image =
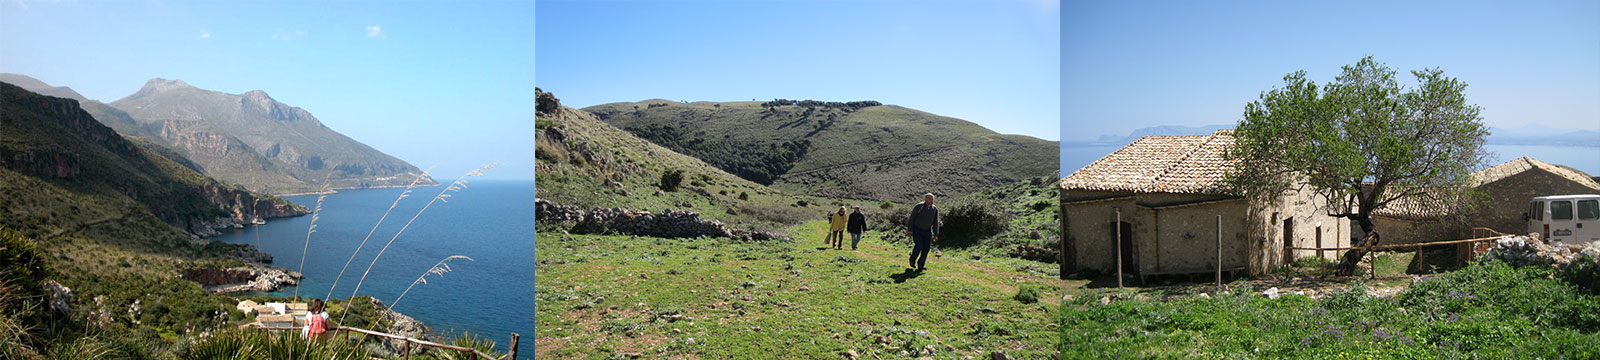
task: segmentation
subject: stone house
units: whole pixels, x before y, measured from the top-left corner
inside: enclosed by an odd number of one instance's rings
[[[1218,261],[1217,216],[1221,216],[1221,267],[1225,271],[1255,275],[1282,266],[1296,257],[1320,255],[1333,261],[1339,254],[1332,251],[1292,250],[1288,247],[1336,247],[1349,245],[1350,222],[1325,215],[1321,199],[1308,191],[1286,195],[1255,207],[1228,187],[1223,178],[1232,165],[1223,155],[1235,144],[1231,128],[1200,136],[1148,136],[1139,139],[1064,177],[1060,183],[1065,245],[1072,256],[1068,261],[1069,271],[1091,269],[1101,273],[1115,273],[1117,256],[1122,258],[1123,272],[1142,276],[1215,272]],[[1117,253],[1116,239],[1121,233],[1121,254]]]
[[[1446,206],[1424,200],[1397,201],[1375,212],[1373,218],[1376,229],[1382,236],[1384,244],[1400,244],[1474,238],[1473,228],[1481,227],[1507,234],[1524,234],[1528,232],[1527,223],[1521,215],[1528,211],[1529,201],[1534,197],[1552,195],[1583,194],[1600,194],[1600,182],[1577,170],[1527,157],[1523,157],[1472,173],[1474,186],[1484,197],[1480,206],[1464,216],[1452,216]]]

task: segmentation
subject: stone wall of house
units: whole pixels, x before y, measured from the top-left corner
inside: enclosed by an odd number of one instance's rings
[[[1144,257],[1150,260],[1143,269],[1156,273],[1186,273],[1215,271],[1217,262],[1217,216],[1222,215],[1222,265],[1223,269],[1248,268],[1251,247],[1247,240],[1250,229],[1248,225],[1248,203],[1242,199],[1235,200],[1165,208],[1154,209],[1156,237],[1144,240],[1155,251],[1145,252]]]
[[[1527,223],[1521,216],[1529,210],[1529,203],[1533,197],[1555,195],[1584,194],[1594,194],[1598,191],[1581,184],[1538,168],[1534,168],[1495,182],[1482,185],[1478,189],[1487,195],[1487,204],[1469,217],[1471,227],[1487,227],[1506,234],[1522,234],[1528,232]]]
[[[1117,208],[1122,209],[1122,220],[1132,227],[1134,259],[1122,265],[1125,272],[1171,273],[1212,271],[1216,265],[1216,215],[1224,216],[1223,268],[1244,268],[1249,274],[1259,274],[1291,262],[1292,258],[1285,258],[1284,219],[1291,219],[1292,247],[1349,247],[1350,224],[1347,220],[1326,215],[1321,198],[1309,192],[1300,192],[1285,196],[1262,209],[1252,212],[1248,203],[1242,199],[1196,194],[1153,193],[1143,194],[1070,190],[1063,193],[1063,212],[1066,216],[1068,245],[1076,249],[1075,266],[1080,269],[1091,269],[1104,273],[1114,272],[1116,261],[1114,215]],[[1315,250],[1294,250],[1292,257],[1317,256]],[[1323,251],[1322,256],[1334,261],[1341,253],[1336,251]]]
[[[1412,220],[1373,216],[1374,228],[1381,235],[1381,244],[1407,244],[1451,240],[1465,239],[1470,235],[1464,233],[1465,227],[1458,223],[1438,220]],[[1358,226],[1355,231],[1360,231]]]
[[[1134,240],[1148,237],[1152,226],[1149,212],[1138,206],[1134,198],[1073,203],[1063,203],[1062,208],[1067,229],[1063,240],[1075,250],[1075,268],[1080,269],[1090,269],[1104,274],[1115,272],[1117,258],[1115,226],[1116,209],[1121,209],[1121,221],[1130,223]],[[1074,191],[1065,191],[1064,199],[1087,199]],[[1124,272],[1133,272],[1138,264],[1123,264]],[[1132,251],[1137,254],[1136,244]]]
[[[1255,253],[1259,261],[1252,265],[1252,273],[1258,273],[1289,264],[1299,257],[1318,256],[1316,250],[1295,250],[1285,251],[1285,232],[1290,240],[1290,247],[1301,248],[1327,248],[1346,247],[1350,245],[1349,235],[1352,229],[1347,218],[1327,216],[1326,200],[1310,191],[1298,191],[1282,197],[1256,215],[1258,227],[1252,235],[1256,240]],[[1330,260],[1337,260],[1343,251],[1323,251],[1322,256]],[[1318,243],[1318,234],[1322,236],[1320,247]]]

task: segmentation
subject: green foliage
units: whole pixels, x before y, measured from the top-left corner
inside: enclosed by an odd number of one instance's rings
[[[886,210],[894,208],[896,205],[892,202],[888,201],[884,201],[878,205],[881,210]]]
[[[1479,115],[1481,108],[1467,103],[1464,93],[1467,84],[1433,69],[1411,71],[1418,84],[1402,88],[1392,69],[1368,56],[1353,65],[1345,66],[1335,81],[1320,87],[1306,77],[1306,71],[1297,71],[1284,77],[1285,86],[1261,93],[1259,100],[1248,104],[1234,134],[1237,143],[1225,156],[1239,163],[1227,175],[1233,191],[1263,202],[1303,183],[1326,201],[1328,213],[1352,215],[1357,221],[1400,198],[1430,201],[1435,208],[1467,209],[1471,204],[1470,173],[1488,158],[1483,145],[1488,132]],[[1348,276],[1361,252],[1352,252],[1341,265],[1338,273]]]
[[[1584,257],[1564,267],[1558,272],[1558,276],[1569,283],[1591,295],[1600,295],[1600,257]]]
[[[749,193],[741,191],[738,197],[739,200],[747,200],[749,199],[748,194]]]
[[[209,338],[203,338],[176,354],[175,358],[181,360],[222,359],[264,360],[271,359],[366,359],[371,358],[364,349],[352,342],[347,342],[335,336],[325,340],[310,340],[301,338],[297,332],[270,332],[253,329],[220,330]]]
[[[1009,225],[1010,217],[999,202],[982,198],[963,198],[948,202],[946,206],[940,206],[941,230],[940,243],[949,246],[969,246],[977,243],[979,239],[1001,233],[1006,230]]]
[[[1034,286],[1024,284],[1024,285],[1018,287],[1018,292],[1013,297],[1013,299],[1025,304],[1032,304],[1038,302],[1039,292]]]
[[[1233,289],[1230,294],[1208,298],[1185,296],[1164,301],[1097,292],[1081,293],[1072,303],[1063,303],[1062,352],[1097,358],[1123,357],[1180,358],[1201,356],[1212,358],[1308,358],[1455,359],[1492,358],[1572,359],[1600,357],[1600,349],[1585,345],[1600,342],[1600,318],[1592,314],[1600,297],[1583,293],[1561,279],[1551,277],[1552,269],[1536,267],[1515,268],[1497,260],[1473,264],[1458,271],[1428,277],[1393,297],[1375,297],[1359,282],[1317,300],[1294,294],[1269,299],[1246,287]],[[1100,305],[1097,300],[1106,295],[1116,300],[1109,305]]]
[[[673,169],[662,173],[658,186],[661,189],[669,192],[677,190],[683,179],[683,171],[678,169]]]
[[[781,175],[789,171],[800,158],[804,157],[811,146],[811,141],[805,139],[768,144],[764,147],[750,144],[716,139],[695,138],[683,133],[679,127],[656,124],[650,124],[640,127],[625,127],[624,130],[677,152],[699,158],[716,167],[742,178],[764,185],[770,185]]]

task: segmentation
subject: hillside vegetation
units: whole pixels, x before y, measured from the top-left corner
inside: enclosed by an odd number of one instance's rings
[[[742,178],[791,193],[824,197],[914,202],[917,195],[928,192],[944,195],[961,195],[1035,176],[1055,175],[1058,170],[1058,143],[1025,136],[999,134],[968,121],[871,101],[837,102],[778,100],[763,102],[678,102],[657,99],[645,101],[604,104],[583,109],[603,121],[678,152],[692,156]]]
[[[771,230],[818,217],[839,204],[818,197],[794,196],[730,174],[699,159],[684,155],[598,120],[592,114],[560,105],[558,98],[537,89],[541,104],[556,104],[539,111],[535,134],[537,186],[539,197],[553,202],[584,207],[618,207],[655,211],[679,209],[699,212],[703,216],[737,226]],[[680,179],[675,187],[669,190],[663,183],[664,176]]]

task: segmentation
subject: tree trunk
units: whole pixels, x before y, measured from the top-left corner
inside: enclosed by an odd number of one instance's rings
[[[1356,244],[1352,244],[1353,249],[1346,251],[1336,269],[1336,276],[1352,276],[1358,264],[1368,251],[1361,247],[1374,246],[1379,244],[1380,238],[1369,215],[1359,215],[1352,217],[1360,226],[1364,234],[1361,242]]]

